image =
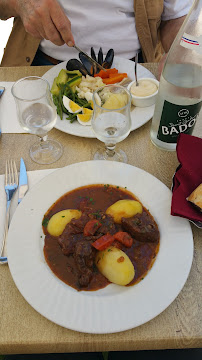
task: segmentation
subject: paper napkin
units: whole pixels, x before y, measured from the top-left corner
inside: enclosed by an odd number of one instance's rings
[[[4,188],[4,175],[0,175],[0,200],[1,198],[0,205],[0,247],[1,249],[2,238],[3,240],[4,223],[5,219],[6,203],[6,196]],[[57,169],[46,169],[44,170],[28,171],[27,173],[28,179],[29,189],[28,191],[39,181],[46,176],[52,172],[56,170]],[[17,189],[13,197],[11,204],[10,212],[11,216],[11,220],[17,206],[18,194],[18,189]]]
[[[14,83],[15,82],[0,82],[0,86],[6,87],[5,88],[5,90],[0,100],[0,122],[1,132],[4,133],[25,133],[25,132],[20,125],[17,118],[16,108],[15,101],[11,93],[11,88]]]
[[[173,179],[173,192],[171,208],[171,214],[175,216],[180,216],[186,218],[195,222],[202,222],[202,213],[194,207],[195,206],[185,199],[192,193],[192,191],[196,188],[202,183],[202,139],[197,137],[185,134],[180,134],[178,138],[177,146],[176,150],[178,159],[180,164],[177,169]]]

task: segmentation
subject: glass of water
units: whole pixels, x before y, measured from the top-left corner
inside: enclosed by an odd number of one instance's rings
[[[114,161],[127,162],[127,156],[123,150],[116,151],[115,148],[116,144],[120,142],[126,138],[129,134],[131,129],[131,119],[130,115],[131,103],[131,95],[129,91],[125,88],[119,85],[108,85],[100,88],[96,90],[93,94],[93,109],[94,107],[93,117],[91,123],[96,136],[99,140],[105,143],[105,149],[100,149],[94,154],[94,159],[98,160],[102,159]]]
[[[50,88],[49,84],[46,80],[36,76],[31,76],[20,79],[13,84],[11,91],[16,103],[17,113],[18,119],[21,126],[26,132],[37,135],[40,139],[40,140],[32,145],[30,149],[30,156],[36,163],[43,164],[51,164],[60,158],[63,152],[61,144],[54,140],[47,140],[47,134],[55,125],[57,118],[57,113],[51,97]]]

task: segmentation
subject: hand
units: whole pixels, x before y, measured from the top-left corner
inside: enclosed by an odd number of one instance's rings
[[[70,46],[74,46],[74,39],[71,30],[71,24],[64,11],[57,1],[58,0],[16,0],[16,4],[15,9],[17,13],[21,18],[24,25],[26,31],[36,38],[49,40],[56,45],[60,46],[65,43]]]

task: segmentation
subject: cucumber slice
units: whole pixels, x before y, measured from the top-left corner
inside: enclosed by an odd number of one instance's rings
[[[58,77],[57,78],[56,84],[58,85],[59,84],[65,84],[68,80],[68,75],[66,70],[64,69],[62,69],[59,73]]]
[[[58,96],[59,94],[60,89],[59,88],[57,85],[57,77],[56,77],[53,82],[51,89],[52,96],[53,95],[54,95]]]

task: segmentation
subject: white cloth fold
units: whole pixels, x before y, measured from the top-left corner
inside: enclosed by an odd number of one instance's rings
[[[2,243],[4,230],[4,226],[6,207],[6,194],[4,188],[4,175],[0,175],[0,249]],[[30,189],[39,181],[46,176],[52,172],[56,170],[57,169],[44,169],[46,170],[41,170],[29,171],[27,172],[29,189]],[[10,211],[10,220],[11,220],[17,206],[18,200],[18,189],[17,189],[14,195],[10,206],[11,206]],[[22,202],[23,204],[23,199]]]
[[[15,82],[0,82],[0,86],[6,87],[5,88],[5,90],[0,100],[0,124],[1,132],[4,133],[25,133],[25,132],[20,125],[18,121],[17,116],[15,101],[11,93],[11,88],[14,83]]]

